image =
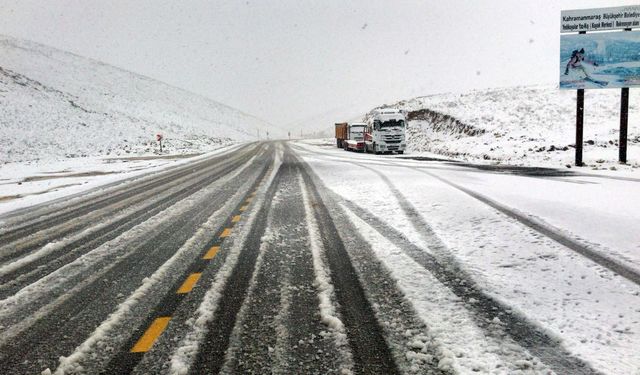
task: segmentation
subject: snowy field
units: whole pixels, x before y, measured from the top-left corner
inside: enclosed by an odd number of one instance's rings
[[[338,199],[350,222],[357,227],[430,329],[433,339],[440,344],[441,362],[461,373],[518,373],[546,373],[540,362],[547,354],[523,348],[499,331],[512,329],[503,317],[513,312],[560,342],[562,348],[606,374],[636,374],[640,364],[636,349],[640,344],[640,288],[634,283],[524,223],[533,222],[537,227],[571,241],[590,252],[639,273],[640,269],[640,236],[636,228],[640,218],[640,202],[637,198],[638,178],[618,179],[621,174],[632,176],[632,172],[587,173],[573,176],[530,176],[514,173],[499,173],[458,166],[454,163],[423,162],[345,152],[326,142],[298,142],[296,149]],[[459,271],[457,282],[474,284],[485,293],[501,302],[507,309],[488,315],[486,326],[478,325],[478,310],[482,310],[483,301],[452,293],[452,287],[425,270],[419,261],[422,251]],[[373,226],[370,214],[383,223]]]
[[[409,119],[408,136],[408,153],[415,154],[429,152],[461,160],[520,165],[562,167],[568,164],[573,164],[575,151],[575,127],[576,93],[570,89],[561,91],[556,87],[513,87],[508,88],[480,90],[462,94],[439,94],[400,101],[390,106],[403,110]],[[628,149],[628,167],[617,164],[619,128],[620,90],[606,90],[587,90],[585,94],[584,161],[590,169],[615,169],[636,170],[640,165],[640,107],[636,91],[630,89]]]
[[[164,137],[165,153],[191,153],[211,150],[233,141],[255,140],[259,128],[271,128],[273,136],[278,136],[278,129],[263,121],[211,100],[136,74],[86,58],[38,44],[0,35],[0,164],[30,161],[48,162],[68,158],[78,158],[96,156],[110,157],[158,154],[158,147],[155,137],[160,132]]]
[[[238,143],[255,140],[258,129],[268,128],[276,137],[279,130],[263,121],[224,105],[174,87],[89,59],[42,45],[6,36],[0,36],[0,213],[57,198],[142,173],[162,169],[193,157]],[[162,154],[155,137],[159,132],[164,136]]]

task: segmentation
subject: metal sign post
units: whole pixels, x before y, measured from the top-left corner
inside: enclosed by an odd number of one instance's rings
[[[621,104],[620,121],[619,144],[619,163],[626,164],[627,162],[627,147],[628,125],[628,114],[629,92],[629,88],[625,87],[621,89]],[[631,28],[625,28],[624,31],[631,31]]]
[[[583,166],[583,160],[582,162],[583,152],[583,128],[584,106],[584,89],[577,89],[577,100],[576,123],[576,133],[575,156],[575,166]]]
[[[627,160],[627,144],[628,122],[628,114],[629,92],[629,88],[621,88],[621,106],[620,123],[619,146],[619,162],[625,164],[626,164]]]
[[[577,99],[576,122],[576,127],[575,162],[575,166],[583,166],[583,139],[584,117],[584,89],[577,89]],[[586,31],[580,31],[579,34],[586,34]]]

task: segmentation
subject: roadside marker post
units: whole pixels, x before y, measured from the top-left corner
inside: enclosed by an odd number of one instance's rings
[[[159,142],[160,152],[161,154],[163,150],[162,145],[162,141],[163,137],[162,134],[158,133],[156,136],[157,141]]]

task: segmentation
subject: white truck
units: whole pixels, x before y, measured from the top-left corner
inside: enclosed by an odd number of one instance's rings
[[[403,154],[406,148],[405,128],[406,124],[405,116],[398,109],[376,109],[368,119],[367,126],[364,136],[365,146],[365,152],[372,152],[376,154],[396,152],[399,154]]]

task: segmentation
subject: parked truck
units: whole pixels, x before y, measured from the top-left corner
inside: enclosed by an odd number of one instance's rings
[[[336,145],[338,148],[342,148],[347,151],[351,150],[364,152],[365,147],[364,138],[365,129],[367,125],[364,123],[335,123]]]
[[[405,116],[398,109],[376,109],[368,119],[367,124],[366,131],[364,135],[365,148],[366,152],[372,152],[376,154],[396,152],[399,154],[403,154],[406,148],[405,128],[406,124]]]

